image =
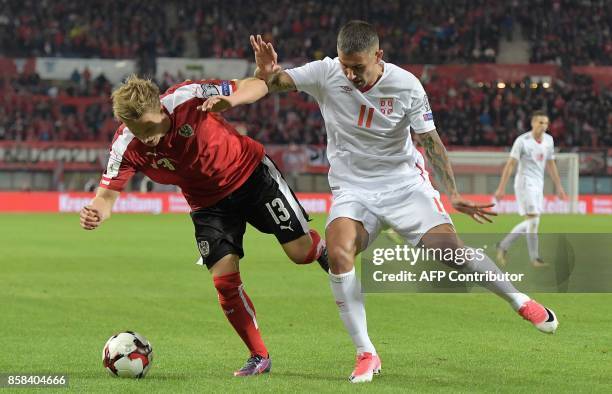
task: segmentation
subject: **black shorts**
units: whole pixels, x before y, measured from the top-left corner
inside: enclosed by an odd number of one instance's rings
[[[195,234],[197,245],[204,262],[209,269],[220,259],[229,254],[237,254],[241,259],[244,255],[243,246],[243,236],[245,232],[247,222],[263,233],[274,234],[281,244],[289,242],[299,238],[308,232],[308,215],[295,196],[272,161],[266,155],[261,163],[242,186],[231,194],[210,207],[191,212],[191,217],[195,227]]]

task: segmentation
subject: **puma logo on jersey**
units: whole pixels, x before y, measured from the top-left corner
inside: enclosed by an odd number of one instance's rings
[[[279,225],[281,230],[287,230],[294,231],[291,226],[291,222],[290,221],[288,225],[285,225],[287,226],[281,224]]]
[[[175,171],[177,169],[176,168],[169,158],[163,158],[158,160],[151,163],[151,166],[156,169],[159,169],[160,166],[167,169],[171,171]]]

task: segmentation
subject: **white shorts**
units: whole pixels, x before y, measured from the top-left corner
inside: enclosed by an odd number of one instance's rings
[[[528,215],[540,215],[543,211],[543,203],[544,201],[542,188],[536,187],[530,187],[526,185],[522,187],[515,187],[515,194],[518,207],[518,211],[521,216]]]
[[[333,200],[329,216],[327,220],[327,227],[335,218],[346,217],[361,222],[369,235],[368,246],[375,240],[382,228],[390,227],[407,240],[410,244],[415,245],[420,241],[422,235],[434,227],[443,224],[452,224],[452,220],[445,210],[440,201],[440,196],[428,180],[406,188],[388,192],[365,191],[361,189],[342,188],[333,192]]]

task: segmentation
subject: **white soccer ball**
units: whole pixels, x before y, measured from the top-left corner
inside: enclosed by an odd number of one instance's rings
[[[111,375],[120,377],[133,378],[143,378],[147,373],[151,365],[153,359],[152,346],[146,338],[135,332],[127,331],[113,335],[105,344],[102,352],[103,364],[105,368]]]

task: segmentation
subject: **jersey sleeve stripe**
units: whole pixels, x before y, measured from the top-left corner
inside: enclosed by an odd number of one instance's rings
[[[161,99],[162,104],[167,110],[171,114],[173,114],[174,110],[180,105],[191,99],[198,97],[197,90],[201,85],[197,83],[193,83],[186,85],[182,86],[175,90],[171,93],[164,96]]]
[[[176,108],[182,104],[194,98],[205,99],[217,95],[228,96],[236,91],[236,84],[234,81],[218,80],[212,81],[204,81],[196,83],[186,84],[177,88],[169,93],[161,97],[161,104],[165,107],[169,114],[173,114]]]
[[[106,173],[103,175],[103,179],[102,183],[107,184],[103,182],[118,176],[121,163],[123,160],[123,156],[127,148],[130,143],[134,138],[134,136],[126,126],[123,130],[121,135],[119,135],[112,145],[111,152],[108,164]]]

